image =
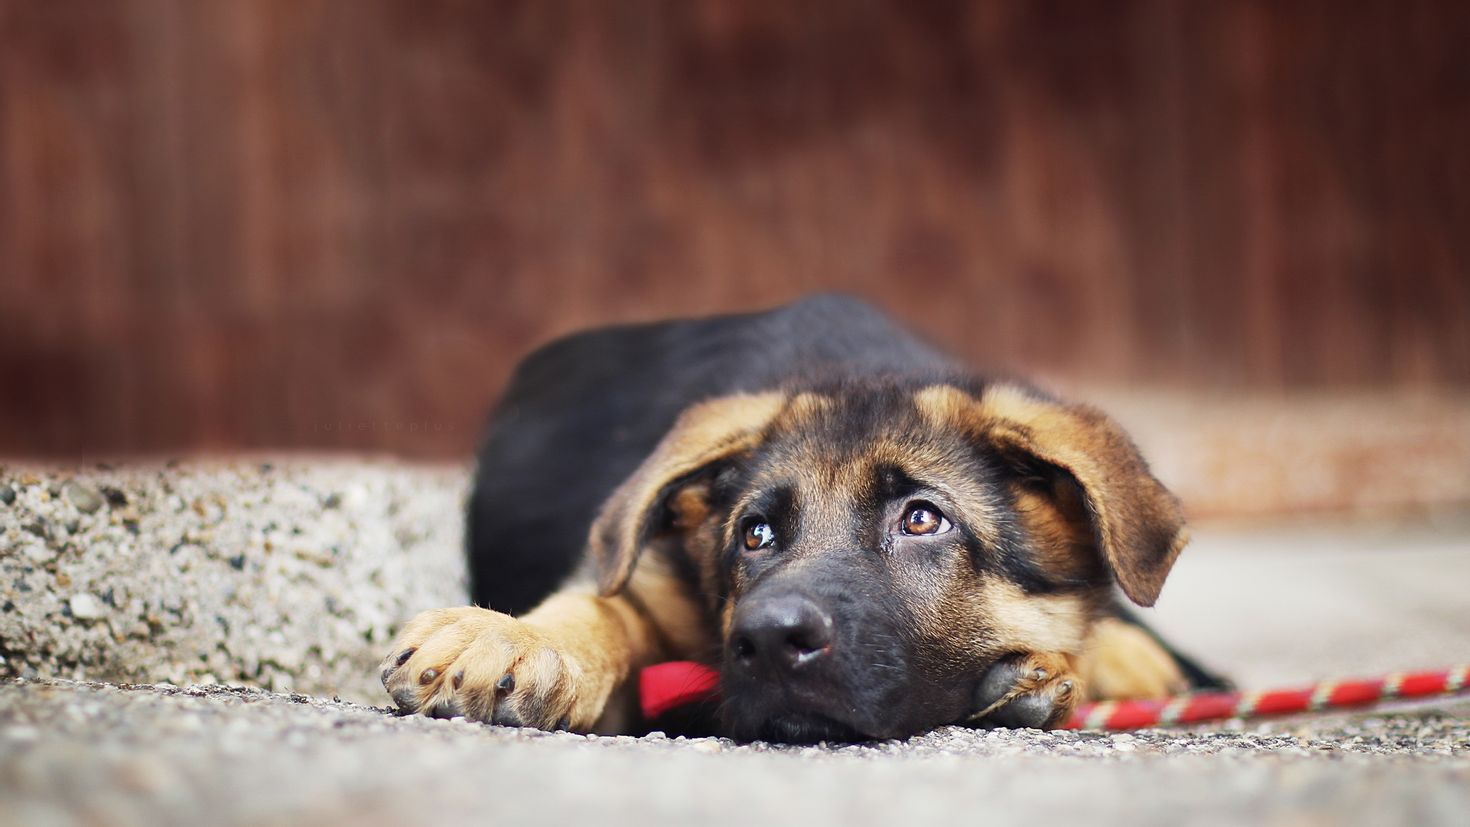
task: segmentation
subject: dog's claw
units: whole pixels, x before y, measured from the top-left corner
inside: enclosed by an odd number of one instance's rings
[[[595,721],[600,707],[582,703],[585,685],[576,679],[574,666],[548,634],[517,619],[483,609],[465,607],[424,612],[405,626],[395,647],[381,665],[384,685],[400,711],[438,718],[462,717],[473,721],[551,729],[566,719],[569,726],[588,727]]]
[[[441,719],[451,719],[457,717],[461,717],[463,713],[457,701],[452,700],[441,700],[423,712],[427,717]]]

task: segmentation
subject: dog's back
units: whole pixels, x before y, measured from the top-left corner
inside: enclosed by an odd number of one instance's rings
[[[956,364],[864,302],[841,296],[817,296],[766,312],[600,329],[560,339],[534,352],[521,363],[491,418],[479,451],[467,529],[471,598],[478,605],[517,615],[530,609],[560,585],[579,564],[596,510],[650,452],[686,407],[708,397],[770,389],[804,382],[821,383],[886,375],[944,375],[958,372]]]

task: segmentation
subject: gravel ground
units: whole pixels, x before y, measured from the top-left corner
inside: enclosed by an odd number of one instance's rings
[[[382,709],[251,689],[151,687],[13,680],[0,689],[0,824],[235,825],[280,824],[347,825],[482,821],[501,824],[580,823],[739,825],[769,823],[871,825],[938,823],[1022,824],[1055,817],[1101,823],[1463,824],[1470,809],[1470,700],[1406,713],[1298,719],[1230,731],[1150,731],[1116,734],[946,728],[908,741],[834,747],[782,747],[704,739],[602,737],[525,731],[451,721],[394,717]]]

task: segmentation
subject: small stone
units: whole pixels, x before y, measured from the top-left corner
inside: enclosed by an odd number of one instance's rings
[[[7,483],[0,486],[0,502],[7,506],[13,504],[16,498],[14,487]]]
[[[74,617],[84,620],[93,620],[100,619],[105,616],[106,610],[102,602],[90,594],[84,592],[73,595],[69,600],[68,604]]]
[[[39,543],[28,543],[24,548],[22,552],[25,557],[34,564],[39,566],[44,565],[52,560],[55,556],[55,552],[45,544]]]
[[[68,500],[80,511],[84,513],[94,513],[100,509],[104,503],[102,495],[94,487],[74,480],[67,483],[64,487],[63,492]]]

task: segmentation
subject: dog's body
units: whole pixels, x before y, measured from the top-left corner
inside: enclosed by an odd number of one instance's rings
[[[984,382],[862,302],[821,296],[765,313],[607,329],[556,341],[525,360],[501,401],[481,449],[468,527],[472,599],[482,607],[428,611],[407,625],[384,664],[384,685],[405,710],[532,726],[621,731],[632,728],[630,678],[641,666],[667,659],[694,659],[721,666],[725,731],[736,737],[793,740],[899,736],[966,720],[1015,725],[1054,726],[1082,698],[1160,695],[1213,680],[1120,615],[1112,595],[1115,581],[1133,601],[1150,606],[1184,540],[1179,509],[1117,427],[1092,409],[1062,404],[1013,382]]]

